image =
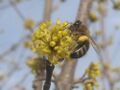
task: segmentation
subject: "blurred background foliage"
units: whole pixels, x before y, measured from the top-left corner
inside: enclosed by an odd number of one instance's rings
[[[36,54],[32,53],[30,50],[25,47],[25,43],[29,38],[31,34],[31,33],[39,24],[39,23],[43,21],[44,15],[45,0],[0,0],[0,90],[33,90],[32,87],[32,83],[35,78],[31,71],[31,69],[26,65],[26,61],[35,57],[36,57]],[[120,52],[119,48],[120,40],[120,0],[93,0],[93,2],[92,6],[88,15],[88,20],[87,24],[89,29],[92,36],[96,42],[101,48],[102,54],[105,59],[103,64],[104,66],[105,72],[101,72],[104,77],[100,76],[102,77],[98,80],[99,84],[99,88],[95,89],[98,90],[120,90],[120,60],[119,62],[120,56]],[[62,21],[74,22],[76,17],[79,5],[79,4],[81,0],[53,0],[52,7],[51,15],[51,19],[54,23],[58,18]],[[96,62],[100,63],[100,61],[96,53],[92,47],[91,47],[87,55],[82,58],[80,58],[79,62],[78,62],[75,74],[75,78],[76,80],[83,75],[85,71],[89,66],[92,62]],[[59,74],[63,65],[62,63],[58,65],[57,65],[54,72],[57,74]],[[81,84],[78,84],[72,89],[77,90],[82,90],[83,88]],[[54,85],[52,82],[51,90],[54,90]],[[107,74],[104,73],[107,72]]]

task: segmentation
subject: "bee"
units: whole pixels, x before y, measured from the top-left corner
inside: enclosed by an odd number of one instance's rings
[[[88,30],[88,29],[85,24],[83,24],[80,20],[76,20],[78,21],[74,21],[76,22],[74,23],[69,26],[69,31],[70,29],[72,33],[75,38],[74,40],[78,42],[77,43],[77,45],[74,50],[71,54],[70,57],[74,59],[77,59],[85,55],[86,55],[86,54],[88,51],[90,47],[90,43],[92,43],[92,45],[95,50],[95,51],[99,53],[98,48],[97,50],[98,46],[97,45],[90,35],[89,31]],[[88,39],[81,43],[82,42],[77,41],[78,39],[78,38],[82,36],[87,36],[88,38]]]

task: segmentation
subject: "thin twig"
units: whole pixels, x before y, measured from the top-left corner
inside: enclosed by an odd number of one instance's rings
[[[52,8],[52,0],[45,0],[45,4],[44,11],[43,21],[50,20],[51,16]]]
[[[10,4],[2,6],[1,5],[0,10],[3,10],[10,7]]]
[[[23,23],[26,19],[22,12],[20,11],[16,4],[17,3],[15,3],[11,0],[10,0],[9,4],[10,2],[10,4],[16,12],[18,15],[23,21]],[[29,28],[29,31],[32,33],[34,29],[33,28]]]
[[[51,85],[52,74],[55,66],[48,61],[46,61],[46,79],[44,85],[43,90],[49,90]]]
[[[11,0],[10,1],[10,3],[11,5],[20,17],[24,22],[25,18],[21,12],[17,7],[15,3]]]
[[[75,84],[82,83],[84,80],[84,78],[87,73],[87,71],[85,71],[85,73],[81,76],[83,77],[81,77],[77,80],[72,83]]]
[[[5,56],[11,53],[17,49],[21,44],[22,42],[23,44],[24,40],[28,38],[29,37],[31,36],[29,35],[25,35],[27,36],[22,37],[17,43],[13,44],[10,48],[0,55],[0,61],[2,61]]]

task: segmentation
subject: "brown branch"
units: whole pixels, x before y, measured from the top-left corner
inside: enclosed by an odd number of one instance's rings
[[[57,90],[71,90],[72,86],[73,86],[72,83],[74,75],[75,69],[77,62],[77,60],[72,60],[65,62],[64,66],[63,66],[61,74],[58,76],[57,81]]]
[[[46,79],[46,77],[44,76],[39,79],[41,81],[45,81]],[[56,82],[55,79],[51,79],[51,82],[55,83]],[[53,76],[52,75],[52,77],[53,77]]]
[[[33,80],[33,90],[42,90],[42,78],[41,80],[42,76],[41,78],[42,75],[37,75],[35,78],[34,82]]]
[[[45,60],[42,59],[44,58],[37,57],[39,58],[35,58],[39,61],[39,71],[38,69],[35,77],[35,80],[33,82],[33,90],[42,90],[42,79],[46,78],[44,77],[45,75],[44,76],[45,68]]]
[[[87,22],[88,17],[88,13],[91,7],[92,1],[93,0],[81,0],[80,6],[77,14],[76,20],[79,20],[85,23]]]
[[[34,27],[35,28],[39,26],[41,22],[48,20],[50,20],[51,16],[51,12],[52,13],[54,8],[52,6],[52,0],[45,0],[45,5],[44,9],[43,20],[38,22],[37,23]]]
[[[48,61],[46,61],[46,79],[44,85],[43,90],[49,90],[51,85],[51,80],[53,71],[55,66]]]
[[[50,20],[51,16],[52,8],[52,0],[45,0],[45,4],[44,13],[43,21]]]

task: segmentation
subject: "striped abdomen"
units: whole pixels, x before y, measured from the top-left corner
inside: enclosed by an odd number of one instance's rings
[[[77,59],[85,55],[87,52],[89,48],[89,43],[90,45],[89,41],[85,41],[87,42],[83,42],[85,43],[81,45],[82,44],[78,44],[78,45],[73,53],[71,53],[70,57],[76,59]]]

